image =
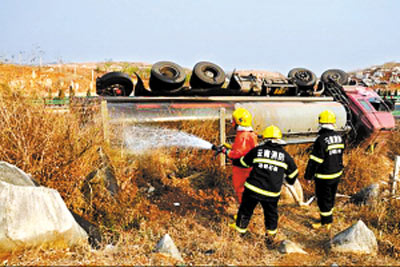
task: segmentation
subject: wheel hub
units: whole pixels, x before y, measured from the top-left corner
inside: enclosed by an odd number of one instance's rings
[[[311,79],[311,77],[308,72],[300,72],[296,74],[297,75],[295,76],[301,80],[306,81],[310,81]]]
[[[330,78],[333,80],[338,81],[340,78],[341,77],[337,74],[333,74],[333,76],[332,74]]]
[[[211,68],[207,68],[204,70],[204,74],[208,77],[212,79],[216,77],[217,75],[217,71],[215,69]]]
[[[160,73],[164,76],[171,79],[177,76],[177,74],[178,74],[176,70],[170,67],[164,67],[160,69]]]
[[[105,95],[116,96],[120,96],[124,95],[124,86],[119,84],[113,84],[113,85],[106,88],[103,91]]]

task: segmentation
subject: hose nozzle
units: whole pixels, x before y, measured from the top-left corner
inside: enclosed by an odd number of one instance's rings
[[[226,151],[226,147],[223,145],[215,146],[217,145],[212,145],[212,148],[211,149],[215,151],[215,156],[216,156],[221,153],[225,153]]]

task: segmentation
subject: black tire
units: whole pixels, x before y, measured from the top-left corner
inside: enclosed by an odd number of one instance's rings
[[[221,87],[225,81],[225,74],[222,68],[215,64],[203,61],[196,64],[193,69],[191,78],[189,82],[192,88],[201,89],[206,89],[210,88]]]
[[[328,83],[332,81],[332,80],[336,81],[339,85],[347,85],[349,82],[349,76],[345,71],[338,69],[329,69],[322,73],[321,77],[321,81],[324,83]]]
[[[152,67],[150,76],[149,85],[152,91],[170,91],[182,87],[185,81],[186,75],[184,69],[179,65],[172,62],[164,61],[155,63]]]
[[[133,89],[133,83],[129,75],[121,72],[109,72],[101,77],[96,79],[96,93],[101,96],[128,96],[132,93]]]
[[[316,84],[317,79],[315,74],[311,71],[307,69],[303,68],[296,68],[291,70],[288,74],[288,78],[293,80],[295,84],[299,87],[307,88],[312,87]]]

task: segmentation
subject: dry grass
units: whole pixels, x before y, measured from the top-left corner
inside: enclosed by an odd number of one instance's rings
[[[373,230],[378,240],[380,251],[377,256],[327,254],[321,247],[330,239],[327,234],[310,230],[310,223],[318,217],[318,210],[314,202],[309,208],[300,208],[285,203],[280,206],[279,239],[288,239],[299,243],[310,255],[281,255],[276,250],[268,251],[263,243],[264,228],[262,211],[258,206],[250,225],[251,237],[241,238],[227,226],[237,209],[231,185],[231,167],[221,168],[211,151],[207,151],[172,148],[156,150],[151,154],[137,156],[126,153],[115,147],[110,147],[103,141],[101,121],[98,114],[98,105],[93,105],[84,110],[76,108],[70,113],[53,113],[41,105],[32,103],[32,95],[11,89],[3,72],[1,77],[0,112],[0,159],[16,165],[28,173],[42,185],[54,188],[60,192],[68,207],[100,227],[107,241],[113,241],[113,246],[105,246],[96,251],[84,246],[67,249],[51,249],[37,248],[10,255],[5,259],[9,265],[169,265],[180,264],[175,260],[152,250],[164,234],[169,233],[188,265],[330,265],[335,262],[340,265],[398,265],[400,246],[399,238],[400,207],[399,200],[381,199],[375,207],[361,206],[347,203],[346,199],[338,198],[333,233],[342,231],[360,218]],[[372,183],[387,181],[393,167],[393,155],[398,154],[400,134],[396,131],[385,149],[376,154],[370,154],[358,148],[347,151],[345,157],[346,172],[339,188],[340,193],[349,195]],[[114,198],[105,188],[104,182],[95,179],[90,181],[92,192],[89,196],[81,190],[90,173],[105,166],[110,169],[117,180],[120,190]],[[188,123],[167,124],[163,126],[190,132],[215,144],[218,139],[217,123]],[[300,180],[304,185],[302,177],[309,155],[308,144],[286,147],[295,159],[300,171]],[[312,186],[305,186],[306,198],[313,194]],[[386,184],[382,190],[390,188]]]

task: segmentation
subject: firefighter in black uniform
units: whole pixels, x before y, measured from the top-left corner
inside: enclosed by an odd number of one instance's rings
[[[305,175],[305,180],[315,180],[315,193],[317,198],[317,202],[320,212],[320,222],[312,224],[312,228],[316,229],[325,228],[329,230],[333,221],[333,210],[335,201],[335,197],[338,185],[343,172],[343,163],[342,159],[344,148],[344,144],[342,136],[335,131],[336,116],[331,110],[326,110],[320,113],[319,118],[320,129],[318,138],[316,140],[306,168]]]
[[[278,203],[284,176],[286,175],[286,179],[289,184],[294,184],[298,174],[298,169],[293,159],[283,148],[284,141],[281,140],[282,134],[279,128],[273,125],[266,128],[262,134],[263,142],[251,150],[244,156],[238,159],[232,159],[233,165],[248,168],[253,167],[251,172],[244,185],[245,187],[242,202],[239,208],[235,223],[228,225],[243,234],[247,232],[247,228],[256,205],[260,202],[263,208],[266,233],[266,241],[267,245],[272,245],[277,232],[278,214]]]

